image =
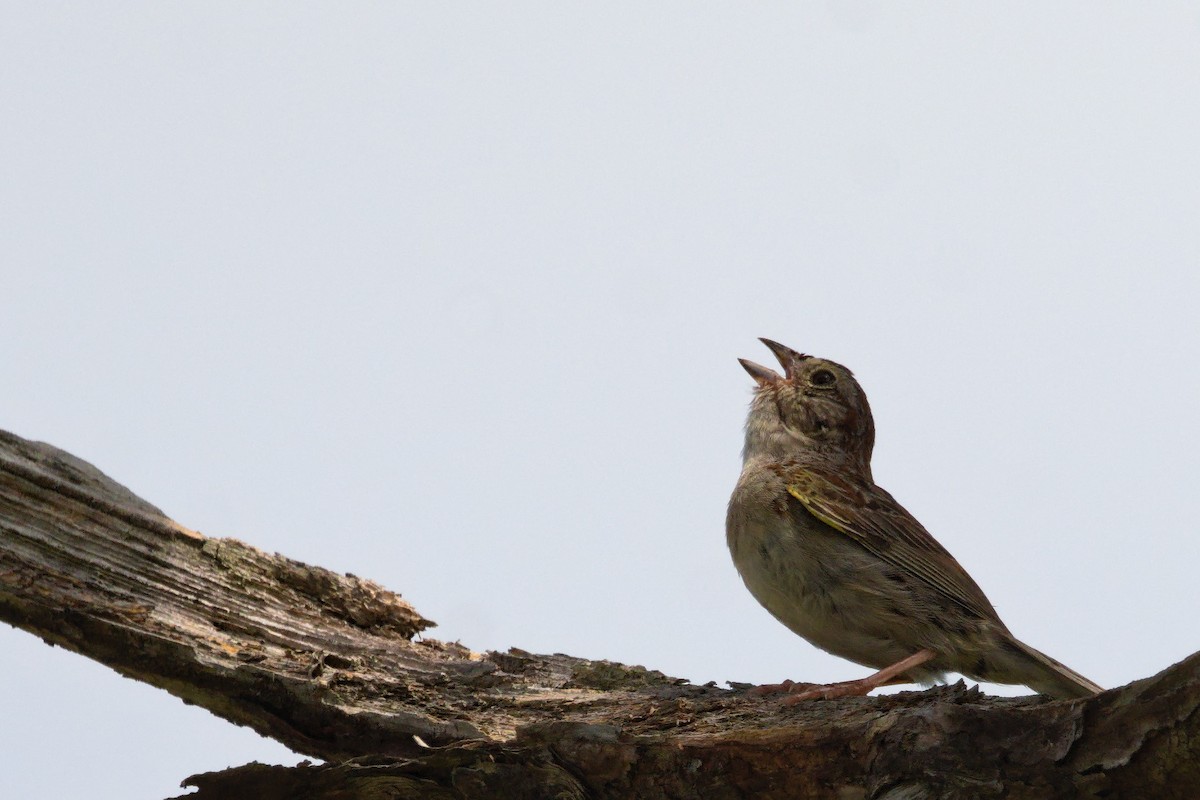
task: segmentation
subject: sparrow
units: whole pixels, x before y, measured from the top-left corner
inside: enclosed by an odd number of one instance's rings
[[[744,359],[739,361],[757,384],[746,423],[742,470],[727,510],[727,543],[740,576],[756,600],[789,629],[825,651],[878,671],[866,678],[816,687],[788,682],[763,689],[792,691],[789,701],[863,695],[882,685],[901,682],[934,683],[949,671],[980,681],[1023,685],[1053,698],[1085,698],[1102,691],[1100,686],[1013,636],[976,582],[910,513],[872,479],[871,462],[875,433],[872,415],[865,393],[849,369],[833,361],[809,356],[767,339],[761,339],[779,361],[784,374]]]

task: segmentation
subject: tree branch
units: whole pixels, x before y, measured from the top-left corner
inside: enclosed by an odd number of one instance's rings
[[[697,686],[640,667],[520,651],[475,653],[460,645],[415,637],[433,624],[399,596],[369,581],[267,554],[233,539],[209,538],[183,527],[85,462],[55,448],[0,432],[0,619],[266,735],[329,764],[288,768],[254,765],[189,779],[201,792],[188,797],[714,797],[1126,797],[1194,798],[1200,790],[1200,653],[1155,676],[1089,700],[1051,703],[1039,698],[990,698],[960,685],[890,696],[805,703],[790,707],[711,685]]]

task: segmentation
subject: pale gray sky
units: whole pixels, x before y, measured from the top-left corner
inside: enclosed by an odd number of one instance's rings
[[[642,664],[697,681],[840,680],[867,670],[819,652],[774,621],[746,592],[725,551],[723,521],[752,383],[734,359],[770,360],[757,335],[848,364],[869,392],[879,429],[874,475],[972,572],[1016,634],[1106,686],[1152,674],[1199,648],[1195,477],[1200,471],[1200,335],[1196,321],[1200,250],[1200,14],[1191,3],[474,4],[5,3],[0,21],[0,264],[0,360],[6,371],[0,426],[84,457],[186,525],[384,583],[442,625],[431,633],[480,649],[519,647]],[[282,747],[16,630],[1,628],[0,797],[164,798],[189,774],[249,762],[296,762]]]

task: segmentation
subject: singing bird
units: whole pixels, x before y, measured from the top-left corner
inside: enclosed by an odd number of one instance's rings
[[[778,687],[794,689],[789,701],[865,694],[889,682],[934,682],[950,671],[981,681],[1024,685],[1053,698],[1084,698],[1102,691],[1101,687],[1013,636],[975,581],[908,511],[872,480],[871,463],[875,427],[865,393],[849,369],[835,362],[802,354],[776,342],[761,339],[781,363],[783,374],[745,359],[739,361],[757,384],[746,425],[743,468],[727,510],[727,542],[737,569],[752,595],[785,626],[825,651],[879,671],[867,678],[797,691],[789,682]]]

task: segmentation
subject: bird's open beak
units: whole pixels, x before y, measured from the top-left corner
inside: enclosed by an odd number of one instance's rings
[[[739,359],[740,363],[757,383],[761,388],[784,380],[792,378],[799,363],[811,357],[796,351],[770,339],[760,338],[763,343],[772,351],[784,369],[784,375],[781,376],[773,370],[746,359]]]

